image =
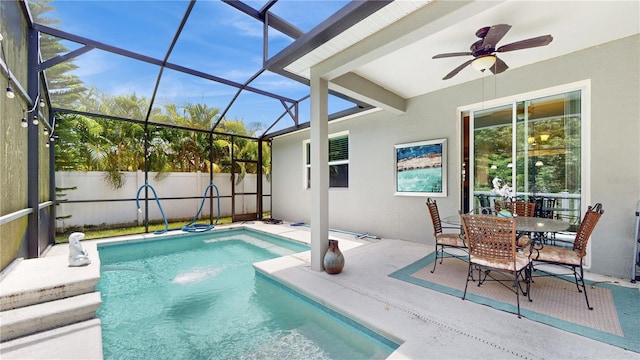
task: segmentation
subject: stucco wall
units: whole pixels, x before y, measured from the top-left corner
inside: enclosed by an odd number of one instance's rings
[[[460,199],[459,122],[457,108],[473,104],[587,80],[591,81],[591,127],[590,152],[584,155],[590,158],[590,188],[583,190],[589,203],[602,202],[605,212],[592,237],[591,248],[591,272],[620,277],[630,277],[635,207],[640,195],[640,35],[631,37],[522,68],[511,69],[498,76],[478,76],[478,80],[410,99],[406,113],[398,116],[382,111],[331,124],[329,133],[349,130],[350,153],[349,188],[329,190],[329,227],[361,233],[366,232],[390,238],[433,244],[432,226],[426,210],[424,197],[394,196],[394,144],[440,138],[448,138],[449,191],[447,198],[436,198],[442,215],[458,213]],[[303,154],[302,141],[309,138],[309,130],[274,138],[272,155],[273,203],[273,217],[294,222],[308,222],[310,217],[310,190],[303,190]]]

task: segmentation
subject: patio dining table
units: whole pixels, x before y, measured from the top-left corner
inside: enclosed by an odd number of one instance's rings
[[[518,236],[529,233],[540,233],[565,231],[570,228],[570,223],[561,220],[537,217],[531,217],[519,216],[515,217],[516,227],[516,231],[518,232]],[[442,222],[452,225],[461,226],[462,224],[460,215],[451,215],[442,219]]]

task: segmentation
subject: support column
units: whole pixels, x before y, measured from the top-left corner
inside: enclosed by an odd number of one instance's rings
[[[30,28],[28,40],[27,77],[27,91],[32,103],[27,103],[28,108],[34,109],[27,114],[28,125],[27,148],[27,161],[28,183],[27,187],[28,207],[33,210],[29,215],[27,231],[27,254],[28,258],[38,258],[40,254],[39,238],[40,228],[40,217],[39,202],[40,198],[39,185],[39,141],[40,127],[32,123],[34,116],[38,116],[39,109],[38,104],[38,95],[40,91],[38,68],[39,68],[38,57],[38,45],[39,39],[38,32]]]
[[[257,186],[257,196],[256,194],[257,200],[256,207],[257,215],[257,219],[263,219],[263,166],[262,168],[263,160],[263,149],[262,151],[263,141],[261,137],[257,142],[258,148],[258,153],[257,176],[256,182]]]
[[[56,217],[57,211],[56,200],[57,202],[55,170],[55,144],[48,138],[44,139],[49,143],[48,154],[49,152],[49,192],[52,203],[50,206],[49,217],[49,229],[48,240],[49,244],[55,244],[56,227],[57,223]],[[54,115],[49,108],[48,115],[48,121],[51,125],[50,134],[54,134]],[[42,95],[43,99],[44,95]]]
[[[311,107],[310,134],[311,158],[311,251],[311,269],[318,271],[324,271],[323,258],[328,248],[328,200],[329,178],[328,153],[328,81],[321,78],[311,68],[311,95],[310,99]]]

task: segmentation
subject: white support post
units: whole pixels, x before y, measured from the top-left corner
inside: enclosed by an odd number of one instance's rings
[[[316,271],[324,271],[323,258],[328,248],[328,200],[329,178],[328,153],[328,81],[321,78],[311,70],[311,96],[310,100],[311,106],[310,134],[311,150],[311,228],[311,268]]]

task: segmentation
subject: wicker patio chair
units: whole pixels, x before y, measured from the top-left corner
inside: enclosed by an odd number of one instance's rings
[[[553,219],[555,216],[554,210],[556,203],[556,198],[541,197],[537,197],[534,199],[535,203],[535,217],[548,218]],[[536,233],[534,237],[535,237],[536,241],[541,242],[545,244],[549,243],[555,246],[555,233],[552,232],[548,233],[540,232],[542,233]]]
[[[448,248],[462,249],[466,251],[466,245],[464,241],[464,236],[462,236],[460,227],[448,226],[442,226],[442,223],[436,201],[428,197],[426,204],[430,214],[433,225],[434,235],[436,242],[436,258],[434,262],[434,266],[431,272],[434,273],[439,258],[442,265],[442,259],[451,257],[466,260],[467,255],[458,255],[444,250]],[[443,229],[456,229],[456,232],[443,232]]]
[[[583,259],[586,254],[586,250],[589,238],[604,211],[600,203],[597,203],[593,206],[589,206],[586,212],[575,236],[572,247],[567,247],[551,245],[539,245],[535,247],[532,257],[534,264],[543,263],[557,265],[568,269],[572,271],[578,292],[584,292],[586,303],[589,310],[594,308],[590,306],[587,294],[587,287],[585,286],[583,274]],[[570,281],[563,276],[569,274],[558,274],[536,269],[534,265],[534,270],[544,272],[546,276],[556,276],[562,279]]]
[[[480,194],[476,196],[480,207],[490,207],[490,200],[488,196],[489,195]]]
[[[556,205],[556,198],[540,197],[536,197],[534,201],[535,201],[535,216],[538,217],[550,218],[554,218],[555,214],[554,213],[554,209]]]
[[[535,213],[536,205],[535,203],[526,202],[522,201],[506,202],[500,202],[496,201],[494,205],[498,213],[502,210],[506,210],[518,216],[530,217],[534,217]]]
[[[500,202],[496,201],[494,205],[496,213],[500,214],[500,211],[503,210],[509,211],[512,215],[524,217],[534,217],[535,214],[536,204],[534,203],[522,201],[514,201]],[[541,234],[533,234],[529,233],[529,234],[522,236],[518,241],[518,245],[522,247],[524,243],[529,243],[531,238],[537,239]]]
[[[462,215],[462,222],[467,241],[469,252],[469,266],[464,293],[462,299],[466,298],[467,289],[469,281],[474,280],[473,271],[478,270],[478,287],[488,281],[496,281],[516,294],[517,314],[521,318],[519,296],[521,291],[531,302],[530,288],[531,262],[530,258],[531,252],[530,248],[519,254],[516,242],[516,226],[514,218],[480,215]],[[492,275],[494,271],[500,274],[497,276]],[[526,289],[521,288],[523,282]]]

